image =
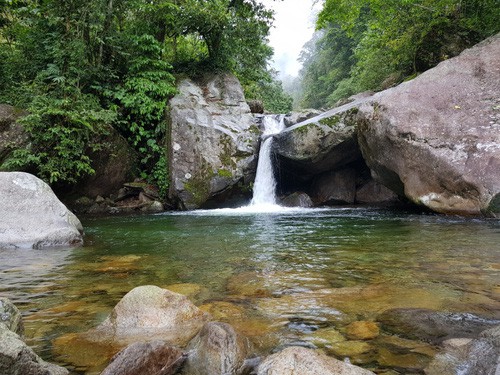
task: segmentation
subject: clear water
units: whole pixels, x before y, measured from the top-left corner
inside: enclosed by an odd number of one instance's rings
[[[228,322],[251,338],[260,352],[265,353],[292,343],[317,347],[338,358],[348,357],[352,362],[373,370],[405,374],[420,373],[436,352],[436,347],[390,335],[383,330],[376,339],[363,341],[349,339],[346,334],[346,325],[357,320],[375,321],[380,312],[397,307],[428,308],[443,311],[470,312],[486,317],[500,318],[500,222],[395,212],[377,209],[341,208],[328,210],[288,210],[263,214],[230,210],[167,214],[133,217],[91,218],[83,220],[86,231],[86,244],[83,248],[34,251],[0,251],[0,295],[10,297],[24,313],[27,342],[44,358],[65,365],[75,373],[98,374],[116,348],[97,348],[79,340],[77,333],[98,325],[126,292],[139,285],[153,284],[185,293],[199,306],[213,314],[216,319]]]

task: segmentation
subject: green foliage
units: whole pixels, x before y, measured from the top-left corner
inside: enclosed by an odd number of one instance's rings
[[[286,114],[292,110],[293,101],[292,97],[284,92],[281,82],[274,79],[269,79],[267,80],[261,80],[245,87],[245,95],[247,99],[254,99],[262,101],[264,107],[267,112],[281,114]]]
[[[318,19],[317,26],[323,30],[323,34],[319,34],[304,48],[302,79],[303,94],[302,105],[315,107],[330,106],[339,100],[355,93],[367,90],[381,90],[434,66],[445,59],[456,55],[466,48],[499,31],[500,8],[497,0],[368,0],[326,0]]]

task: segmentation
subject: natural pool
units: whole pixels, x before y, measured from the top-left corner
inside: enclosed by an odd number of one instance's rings
[[[500,318],[500,221],[469,219],[368,208],[340,208],[334,209],[266,213],[237,213],[229,211],[204,211],[129,217],[87,218],[82,221],[86,230],[86,247],[74,249],[0,251],[0,295],[10,297],[24,313],[27,341],[43,358],[63,364],[76,373],[98,374],[113,351],[79,342],[76,333],[84,331],[100,323],[125,293],[139,285],[153,284],[183,293],[218,320],[228,322],[251,339],[260,351],[267,352],[293,343],[321,348],[339,358],[349,357],[352,362],[379,372],[411,374],[420,373],[435,353],[435,346],[382,332],[373,340],[350,340],[345,333],[347,324],[359,320],[375,321],[379,314],[389,309],[401,307],[472,313],[489,318]]]

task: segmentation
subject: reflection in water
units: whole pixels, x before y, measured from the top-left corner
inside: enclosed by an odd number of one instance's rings
[[[403,373],[421,371],[436,350],[427,344],[387,335],[384,331],[375,339],[361,342],[347,338],[346,327],[355,320],[375,321],[380,313],[395,307],[414,307],[457,312],[467,311],[487,317],[500,317],[499,253],[500,225],[498,221],[467,220],[428,215],[415,215],[368,209],[336,209],[332,210],[292,210],[263,214],[233,210],[202,211],[146,216],[84,220],[87,234],[85,247],[71,250],[17,251],[0,251],[0,292],[14,300],[25,313],[27,342],[45,358],[61,362],[78,373],[98,373],[111,354],[105,352],[84,356],[91,349],[75,338],[75,334],[97,325],[126,292],[139,285],[154,284],[184,293],[216,319],[228,322],[252,339],[263,353],[290,343],[324,348],[328,353],[339,358],[349,357],[353,362],[375,370],[392,369]]]

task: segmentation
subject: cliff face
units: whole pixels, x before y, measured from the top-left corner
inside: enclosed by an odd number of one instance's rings
[[[171,134],[169,147],[171,151],[170,160],[170,198],[182,209],[193,209],[201,207],[208,201],[229,191],[239,185],[249,185],[250,176],[255,172],[255,161],[260,133],[244,97],[240,83],[234,76],[227,74],[210,76],[199,82],[186,79],[180,82],[178,86],[179,93],[170,102],[170,112]]]

